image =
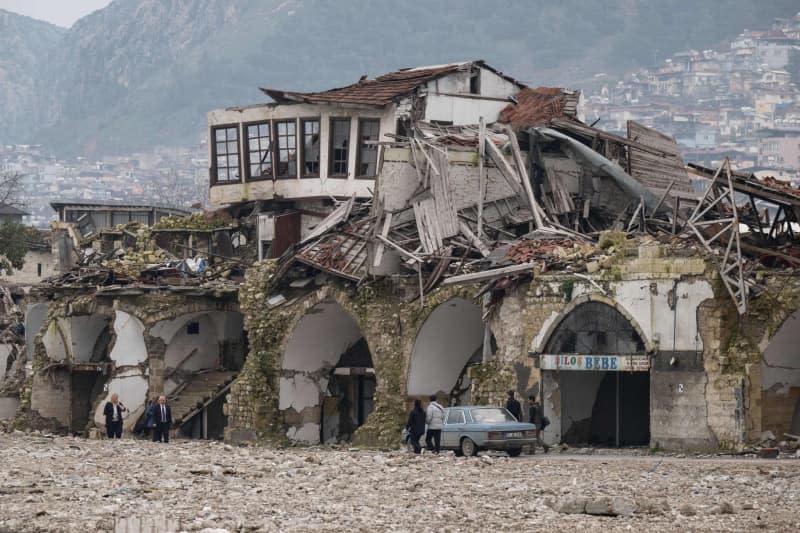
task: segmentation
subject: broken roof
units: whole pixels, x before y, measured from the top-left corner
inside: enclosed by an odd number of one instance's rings
[[[27,216],[31,214],[24,211],[12,205],[0,203],[0,215],[6,215],[6,216],[10,215]]]
[[[510,124],[515,130],[521,130],[529,127],[545,125],[555,118],[576,118],[577,107],[580,96],[580,91],[573,91],[561,88],[551,87],[525,88],[516,95],[516,103],[510,104],[502,110],[499,116],[499,121]]]
[[[468,71],[475,65],[489,70],[522,88],[524,85],[489,66],[482,60],[403,69],[385,74],[373,79],[362,79],[353,84],[320,92],[295,92],[266,88],[260,89],[278,103],[339,103],[382,107],[412,92],[421,85],[449,74],[460,71]]]

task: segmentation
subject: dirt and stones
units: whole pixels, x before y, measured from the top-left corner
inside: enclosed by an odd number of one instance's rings
[[[800,462],[792,459],[764,460],[721,460],[605,455],[540,454],[512,459],[506,457],[456,458],[451,454],[414,456],[406,453],[297,448],[280,450],[257,447],[233,447],[216,442],[178,441],[166,445],[131,439],[98,441],[16,434],[0,434],[0,531],[130,531],[155,529],[165,531],[415,531],[650,530],[742,531],[757,528],[774,531],[800,530]]]

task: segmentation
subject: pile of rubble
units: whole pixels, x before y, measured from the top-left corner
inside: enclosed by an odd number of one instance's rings
[[[438,285],[492,281],[504,277],[523,277],[538,269],[593,273],[609,265],[611,256],[625,254],[626,240],[655,239],[716,258],[721,276],[741,314],[745,312],[749,297],[759,292],[758,269],[774,266],[796,268],[800,263],[800,247],[795,240],[800,194],[787,186],[732,171],[726,159],[717,171],[683,163],[675,140],[631,121],[627,139],[581,123],[574,115],[573,93],[550,89],[532,89],[533,93],[510,107],[530,106],[503,113],[515,128],[501,124],[469,126],[445,126],[417,123],[410,138],[398,138],[388,147],[406,150],[415,178],[392,182],[401,171],[383,166],[381,185],[392,189],[391,194],[378,190],[370,204],[345,201],[309,237],[282,261],[304,264],[358,284],[369,276],[396,275],[419,278],[419,298]],[[478,158],[470,180],[454,161],[475,161],[472,154]],[[699,178],[707,185],[705,194],[695,192],[692,180]],[[405,203],[387,197],[406,187]],[[602,243],[610,235],[616,235],[613,246]],[[400,260],[387,262],[388,254]]]
[[[25,378],[24,366],[26,361],[24,316],[20,309],[15,302],[8,287],[0,285],[0,366],[0,395],[7,394],[17,395]]]
[[[67,272],[44,280],[44,284],[56,288],[119,287],[133,284],[163,286],[205,286],[222,283],[237,283],[242,280],[246,264],[242,259],[217,253],[219,242],[230,243],[230,233],[241,229],[239,222],[222,213],[197,213],[186,217],[174,216],[164,217],[152,228],[137,222],[122,224],[93,234],[76,244],[77,266]]]
[[[455,457],[449,452],[440,455],[314,448],[235,447],[212,441],[174,441],[167,445],[128,438],[115,441],[0,433],[0,529],[18,531],[332,531],[355,530],[394,531],[457,531],[477,529],[495,531],[570,530],[694,531],[797,530],[800,524],[794,503],[800,496],[800,461],[717,460],[558,454],[513,459],[503,456]]]

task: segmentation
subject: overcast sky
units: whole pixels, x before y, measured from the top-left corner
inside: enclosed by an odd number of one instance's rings
[[[67,28],[80,18],[109,4],[111,0],[0,0],[0,9],[11,11],[37,19],[46,21]]]

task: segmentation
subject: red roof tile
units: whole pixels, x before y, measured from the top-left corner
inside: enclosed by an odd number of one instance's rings
[[[429,81],[464,68],[469,68],[470,63],[462,63],[429,68],[402,70],[383,75],[375,79],[365,79],[348,86],[320,92],[301,93],[262,88],[262,91],[279,103],[296,102],[319,103],[344,103],[383,106],[391,103],[394,99],[407,95],[419,86]]]
[[[345,87],[336,88],[320,92],[295,92],[264,88],[260,89],[278,103],[302,102],[307,103],[341,103],[361,105],[370,105],[382,107],[401,97],[408,95],[420,86],[432,80],[457,71],[465,71],[471,69],[473,65],[485,68],[524,88],[524,85],[493,69],[480,60],[474,61],[401,70],[382,75],[374,79],[363,79],[356,83]]]
[[[509,124],[517,131],[528,127],[544,125],[557,118],[575,117],[577,103],[579,95],[578,91],[568,91],[561,88],[546,87],[524,89],[516,95],[517,103],[510,104],[502,110],[499,116],[498,121]]]

